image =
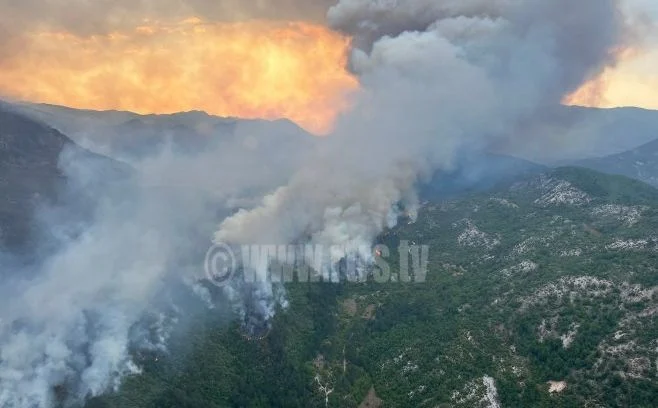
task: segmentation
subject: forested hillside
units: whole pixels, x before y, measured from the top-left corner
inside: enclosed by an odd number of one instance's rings
[[[656,406],[658,391],[658,325],[655,317],[658,312],[658,190],[636,181],[577,168],[563,168],[540,175],[527,177],[485,193],[477,193],[457,200],[425,202],[416,223],[404,223],[379,238],[393,249],[401,239],[430,246],[429,272],[425,283],[288,284],[289,309],[279,311],[267,336],[257,339],[244,337],[238,325],[219,325],[216,311],[200,315],[186,335],[172,338],[170,350],[138,356],[144,374],[128,378],[119,392],[90,402],[88,407],[264,407],[268,406],[331,407],[513,407]],[[389,264],[397,265],[397,251],[390,251]]]

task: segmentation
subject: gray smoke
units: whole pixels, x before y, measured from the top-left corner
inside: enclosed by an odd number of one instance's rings
[[[116,388],[124,376],[140,373],[139,362],[133,361],[131,352],[136,347],[165,351],[167,336],[177,318],[184,318],[166,310],[185,310],[186,304],[169,304],[170,300],[181,298],[180,290],[198,294],[198,304],[212,307],[223,303],[213,302],[207,288],[200,283],[204,276],[203,257],[210,244],[213,226],[238,203],[252,202],[286,180],[303,149],[283,141],[279,146],[271,142],[278,134],[260,133],[253,128],[248,137],[229,138],[224,135],[213,135],[223,140],[214,147],[193,155],[184,155],[168,147],[159,154],[134,163],[134,178],[103,191],[94,191],[100,198],[93,211],[92,219],[80,234],[60,234],[61,248],[29,271],[25,269],[4,270],[0,290],[0,407],[17,408],[46,408],[65,403],[75,403]],[[70,189],[88,191],[96,187],[90,181],[98,178],[97,168],[75,159],[72,150],[65,150],[60,159],[60,167],[68,177]],[[43,211],[44,229],[49,232],[67,230],[56,211]],[[240,316],[246,306],[242,299],[234,298],[233,306]],[[289,161],[278,162],[272,159],[285,156]],[[57,388],[67,391],[57,395]]]
[[[292,177],[289,183],[265,198],[258,208],[241,211],[223,222],[215,235],[216,242],[241,243],[290,243],[306,236],[312,243],[361,247],[369,245],[401,204],[412,209],[415,203],[414,184],[434,171],[450,169],[457,154],[464,150],[481,150],[528,140],[541,144],[542,139],[534,139],[533,129],[542,122],[545,112],[558,106],[561,98],[614,61],[614,49],[624,45],[625,33],[618,1],[612,0],[493,0],[343,0],[329,10],[328,21],[334,27],[355,36],[355,46],[351,59],[351,68],[358,76],[362,85],[353,110],[339,119],[335,132],[315,153],[305,166]]]

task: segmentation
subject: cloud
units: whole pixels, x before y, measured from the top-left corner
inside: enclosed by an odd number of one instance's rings
[[[87,0],[27,0],[18,2],[11,0],[0,0],[0,8],[3,12],[0,18],[0,26],[6,31],[14,33],[45,29],[64,30],[75,34],[92,35],[125,28],[132,28],[137,24],[142,23],[144,19],[174,22],[194,16],[209,21],[231,21],[251,19],[323,21],[326,11],[332,4],[332,0],[313,0],[309,1],[297,0],[266,1],[258,0],[104,0],[97,1]]]
[[[0,0],[0,59],[12,57],[21,52],[31,34],[45,32],[63,32],[82,37],[101,35],[119,31],[128,31],[147,22],[155,22],[171,24],[193,17],[209,22],[229,22],[255,19],[260,20],[272,20],[324,22],[327,9],[333,4],[334,0],[284,0],[274,1],[252,0],[65,0],[28,0],[22,1]]]

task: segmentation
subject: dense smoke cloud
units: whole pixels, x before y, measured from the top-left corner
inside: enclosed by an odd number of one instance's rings
[[[511,62],[524,65],[517,68],[529,71],[525,76],[535,79],[541,70],[552,70],[551,74],[560,76],[552,79],[557,87],[554,91],[560,99],[565,93],[581,85],[583,80],[598,72],[605,66],[614,62],[614,48],[621,46],[623,17],[620,13],[619,2],[615,0],[571,2],[567,0],[547,1],[528,0],[460,1],[455,0],[437,1],[425,0],[409,1],[378,2],[363,0],[346,0],[331,8],[328,15],[329,23],[336,28],[355,36],[359,45],[368,51],[374,42],[385,37],[395,37],[405,32],[434,32],[456,46],[463,48],[465,53],[476,55],[475,50],[468,50],[479,42],[481,59],[488,55],[491,60],[488,69],[493,74],[491,63]],[[560,63],[565,64],[559,67],[541,66],[545,63]],[[515,75],[521,72],[507,72]]]
[[[351,64],[363,87],[354,109],[339,120],[334,134],[316,153],[312,160],[285,185],[265,199],[260,207],[249,211],[244,210],[223,222],[215,237],[220,242],[250,243],[254,242],[285,243],[307,237],[316,243],[345,245],[349,247],[367,246],[386,225],[400,201],[408,207],[414,204],[414,184],[433,170],[449,169],[457,153],[466,149],[482,149],[530,138],[534,137],[533,130],[546,111],[558,106],[564,95],[614,61],[614,50],[623,45],[625,36],[618,2],[613,0],[587,0],[574,3],[568,0],[510,0],[400,1],[342,0],[329,11],[328,20],[334,27],[354,35],[357,47],[353,52]]]
[[[99,179],[99,168],[88,162],[73,149],[63,150],[59,166],[68,179],[68,191],[63,197],[75,203],[81,192],[98,197],[90,218],[82,229],[68,224],[57,211],[43,211],[40,215],[46,234],[57,235],[59,249],[29,270],[3,262],[0,310],[0,406],[16,408],[45,408],[79,402],[117,387],[124,375],[139,373],[140,368],[132,359],[134,349],[166,350],[166,340],[176,321],[190,307],[214,307],[208,289],[199,283],[204,276],[203,260],[214,225],[238,203],[246,205],[287,180],[308,145],[274,126],[265,127],[247,122],[236,129],[232,136],[216,134],[220,141],[195,154],[183,154],[176,146],[166,145],[161,152],[132,162],[133,172],[130,179],[112,180],[101,190],[93,181]],[[243,316],[244,300],[238,297],[231,306]],[[193,306],[180,300],[191,297],[187,292],[196,294]],[[69,229],[77,233],[57,233]]]

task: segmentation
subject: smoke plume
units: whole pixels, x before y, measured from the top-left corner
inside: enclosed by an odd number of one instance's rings
[[[278,134],[266,134],[252,126],[247,139],[239,131],[232,137],[217,135],[221,140],[201,153],[186,155],[166,147],[160,154],[135,162],[133,177],[120,183],[115,180],[101,190],[92,181],[98,179],[97,168],[76,156],[74,149],[63,150],[59,166],[69,181],[67,198],[74,204],[81,191],[99,198],[84,226],[69,225],[58,211],[42,211],[43,230],[58,240],[58,250],[28,269],[17,262],[9,263],[2,257],[3,275],[0,290],[0,406],[15,408],[41,408],[82,403],[85,399],[117,388],[124,376],[140,373],[139,362],[132,361],[135,349],[165,352],[167,336],[189,308],[215,307],[222,304],[221,298],[213,300],[207,288],[199,283],[205,275],[202,263],[214,225],[230,211],[235,202],[250,203],[286,180],[306,147],[294,138],[273,143]],[[233,305],[240,314],[245,301],[236,298]],[[190,298],[194,300],[192,305],[181,301]]]
[[[464,150],[478,150],[530,140],[541,145],[542,140],[533,138],[533,128],[542,121],[545,113],[557,107],[564,96],[614,61],[614,50],[623,45],[625,38],[623,20],[615,0],[586,0],[575,3],[569,0],[486,0],[406,1],[342,0],[328,11],[328,21],[335,28],[354,36],[355,44],[350,63],[362,86],[353,110],[339,118],[334,134],[320,146],[306,165],[291,178],[290,182],[265,198],[259,207],[241,211],[224,221],[215,235],[216,242],[239,243],[287,243],[307,238],[314,243],[362,247],[370,244],[400,206],[413,208],[415,201],[414,185],[433,171],[450,169],[456,154]]]

